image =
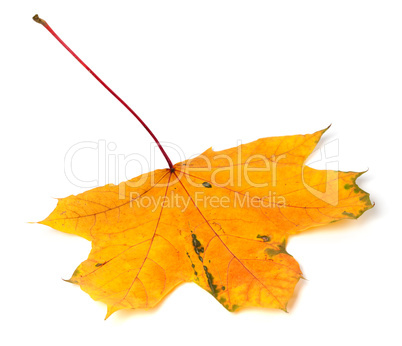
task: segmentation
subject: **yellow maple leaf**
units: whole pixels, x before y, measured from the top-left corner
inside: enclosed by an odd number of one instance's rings
[[[312,134],[265,138],[233,148],[216,152],[209,149],[196,158],[173,165],[158,140],[133,110],[126,104],[66,46],[45,21],[35,15],[34,20],[41,24],[67,48],[85,68],[137,118],[155,140],[168,163],[169,168],[150,172],[118,185],[106,185],[75,196],[59,199],[55,210],[41,223],[60,231],[78,235],[92,242],[92,249],[87,260],[80,264],[68,281],[78,285],[94,299],[105,303],[108,307],[107,316],[120,309],[152,308],[181,283],[193,281],[210,293],[230,311],[251,306],[285,309],[296,285],[302,275],[298,263],[286,250],[286,243],[289,236],[314,227],[345,219],[357,218],[373,206],[368,195],[356,185],[356,179],[363,173],[317,170],[306,166],[305,162],[326,129]]]
[[[303,164],[325,130],[313,134],[267,138],[226,150],[216,152],[210,149],[198,157],[174,165],[174,169],[157,170],[118,185],[108,185],[59,200],[56,209],[41,223],[61,231],[78,235],[92,241],[92,250],[87,260],[78,267],[69,281],[77,284],[94,299],[108,304],[108,315],[120,309],[153,307],[178,285],[184,282],[195,282],[214,296],[229,310],[250,306],[271,307],[285,310],[296,284],[302,275],[298,263],[285,249],[288,236],[310,228],[345,219],[356,218],[372,206],[367,193],[356,185],[355,180],[362,173],[315,170]]]

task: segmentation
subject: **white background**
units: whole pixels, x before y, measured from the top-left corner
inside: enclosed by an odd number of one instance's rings
[[[1,6],[1,94],[1,232],[0,245],[1,285],[0,342],[5,345],[37,344],[44,345],[154,345],[174,343],[178,345],[340,345],[373,344],[400,345],[401,283],[401,213],[400,208],[401,160],[402,14],[400,1],[208,1],[33,1],[4,1]],[[64,173],[64,156],[70,147],[81,141],[116,143],[115,155],[140,154],[149,159],[151,138],[131,115],[69,55],[45,29],[30,19],[37,12],[95,72],[138,112],[160,140],[177,144],[188,157],[209,148],[220,149],[268,136],[310,133],[333,124],[320,143],[321,148],[335,139],[339,144],[339,169],[356,171],[369,170],[358,182],[377,205],[356,221],[345,221],[291,238],[287,249],[299,262],[308,281],[300,281],[288,312],[267,310],[248,310],[233,314],[228,312],[210,295],[192,283],[179,287],[154,311],[118,312],[104,322],[105,306],[94,301],[77,287],[63,281],[89,253],[90,245],[86,240],[60,233],[45,226],[26,222],[43,220],[57,204],[53,197],[64,197],[85,190],[69,182]],[[95,152],[87,151],[74,161],[76,175],[95,180],[98,169]],[[127,178],[139,174],[137,165],[130,165]],[[157,153],[156,167],[166,167],[163,157]],[[325,162],[317,162],[314,167],[325,169]],[[173,162],[180,158],[171,151]]]

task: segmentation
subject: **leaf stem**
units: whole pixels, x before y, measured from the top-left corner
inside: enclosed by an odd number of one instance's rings
[[[80,64],[88,70],[97,81],[101,84],[133,115],[141,124],[147,131],[155,141],[166,160],[168,164],[171,171],[174,171],[173,165],[170,159],[162,146],[156,137],[153,133],[138,115],[107,85],[78,57],[64,42],[53,30],[47,23],[46,21],[42,19],[36,14],[33,18],[34,21],[38,23],[43,25],[70,53],[72,55],[77,59]]]

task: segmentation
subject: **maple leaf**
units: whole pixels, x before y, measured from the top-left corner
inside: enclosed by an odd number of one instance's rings
[[[367,193],[358,188],[354,180],[363,173],[317,170],[303,165],[324,131],[315,134],[266,138],[235,148],[216,152],[209,149],[200,156],[174,165],[174,170],[168,169],[157,170],[118,185],[108,185],[59,200],[56,209],[41,223],[61,231],[78,235],[92,241],[92,250],[87,260],[78,267],[69,281],[77,284],[94,299],[108,304],[108,315],[119,309],[153,307],[178,285],[184,282],[195,282],[214,296],[229,310],[250,306],[279,308],[284,310],[296,284],[302,275],[298,263],[285,249],[288,236],[313,227],[344,219],[356,218],[372,206]],[[330,192],[325,200],[309,191],[307,187]],[[275,177],[270,173],[276,164]],[[336,205],[330,204],[336,198]]]
[[[78,235],[92,242],[92,249],[87,260],[80,264],[68,281],[77,284],[95,300],[105,303],[108,308],[106,318],[119,309],[153,308],[176,287],[185,282],[194,282],[210,293],[228,310],[254,306],[286,310],[286,306],[302,274],[298,263],[286,250],[287,237],[311,228],[345,219],[356,219],[373,206],[367,193],[357,186],[356,179],[363,173],[316,170],[304,164],[326,129],[311,134],[265,138],[233,148],[215,152],[210,148],[198,157],[173,165],[160,145],[161,150],[168,162],[169,168],[150,172],[118,185],[109,184],[77,195],[59,199],[55,210],[41,223],[60,231]],[[45,21],[41,20],[43,25],[56,36]]]

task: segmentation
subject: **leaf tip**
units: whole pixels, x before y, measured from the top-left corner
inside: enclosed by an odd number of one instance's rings
[[[323,135],[332,125],[332,122],[331,124],[322,130],[321,131]]]
[[[74,284],[78,284],[79,283],[71,278],[69,279],[64,279],[62,278],[63,281]]]
[[[317,140],[317,144],[318,142],[321,138],[324,133],[333,125],[331,123],[330,125],[323,129],[319,130],[312,134],[313,135],[317,135],[319,136]]]
[[[309,153],[306,153],[306,158],[312,152],[321,139],[324,133],[330,128],[332,124],[330,124],[330,125],[323,129],[315,132],[311,134],[307,135],[304,135],[310,137],[311,142],[312,146]]]
[[[104,320],[106,320],[114,313],[120,309],[115,307],[117,306],[112,305],[108,305],[107,308],[107,312],[105,316]]]

